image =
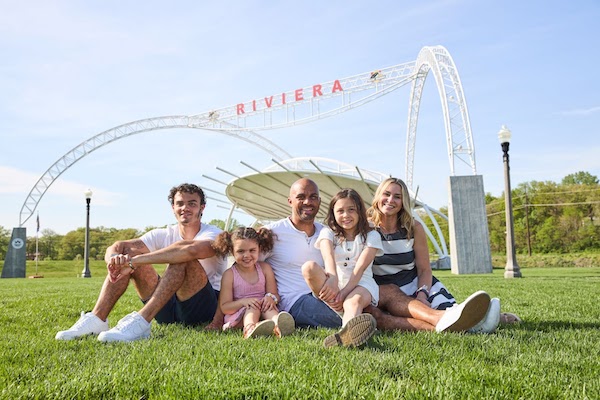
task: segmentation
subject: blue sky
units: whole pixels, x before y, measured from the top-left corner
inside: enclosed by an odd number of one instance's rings
[[[134,120],[167,115],[191,115],[261,97],[414,60],[423,46],[442,45],[450,51],[460,75],[470,115],[478,174],[484,177],[485,191],[499,197],[503,190],[502,154],[496,133],[504,123],[514,132],[510,150],[512,186],[528,181],[561,180],[565,175],[583,170],[600,177],[600,81],[598,77],[600,4],[596,1],[458,1],[302,2],[205,2],[201,1],[147,2],[2,1],[0,21],[0,227],[18,227],[20,210],[30,190],[46,170],[64,154],[95,134]],[[187,181],[218,190],[223,188],[202,176],[207,175],[228,181],[216,166],[241,174],[250,172],[238,162],[242,160],[262,169],[272,164],[270,155],[242,141],[217,133],[186,129],[158,131],[134,135],[101,148],[80,160],[55,181],[38,205],[41,227],[62,234],[85,225],[84,190],[93,189],[91,227],[141,228],[174,222],[166,196],[171,186]],[[337,116],[298,127],[259,132],[295,156],[325,157],[404,178],[407,116],[410,86],[405,86],[372,103]],[[440,101],[431,75],[424,90],[418,129],[413,183],[419,186],[419,197],[434,207],[447,206],[449,167]],[[228,212],[209,199],[204,219],[226,219]],[[35,235],[35,217],[27,222],[28,235]],[[243,224],[254,220],[234,213]]]

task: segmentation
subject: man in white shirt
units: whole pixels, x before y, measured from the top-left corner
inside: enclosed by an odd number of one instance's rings
[[[215,256],[211,243],[222,230],[211,225],[201,223],[201,217],[206,205],[206,198],[201,188],[192,184],[183,184],[172,188],[168,197],[178,224],[148,232],[138,239],[119,241],[108,247],[105,257],[108,273],[93,311],[83,315],[69,330],[58,332],[56,336],[57,340],[69,340],[88,335],[98,335],[99,341],[131,341],[149,337],[152,318],[161,323],[180,323],[192,325],[211,321],[218,307],[217,297],[222,274],[226,267],[226,259]],[[121,319],[115,327],[109,330],[107,317],[125,291],[132,281],[144,306]],[[166,248],[179,241],[189,241],[194,244],[178,249],[179,260]],[[151,264],[169,263],[161,278]]]

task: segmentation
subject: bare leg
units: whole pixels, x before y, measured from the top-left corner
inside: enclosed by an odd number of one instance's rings
[[[149,323],[175,293],[180,301],[184,301],[190,298],[200,290],[206,286],[208,279],[204,270],[200,263],[196,259],[185,263],[175,264],[169,264],[162,278],[158,283],[155,290],[148,301],[139,312]],[[138,292],[142,298],[143,294],[136,282],[136,288],[138,288]]]
[[[406,295],[395,285],[380,285],[380,294],[379,308],[373,307],[368,307],[365,311],[370,313],[376,318],[379,330],[401,330],[406,331],[433,330],[445,311],[434,310],[417,300]]]
[[[104,282],[100,293],[96,303],[92,311],[92,313],[102,320],[105,321],[117,302],[127,289],[129,283],[129,279],[122,279],[116,282],[111,282],[107,275]]]
[[[248,328],[253,326],[257,323],[259,322],[260,317],[261,313],[259,309],[252,307],[251,308],[247,308],[243,318],[244,334]]]
[[[399,317],[389,314],[376,307],[370,305],[364,309],[364,312],[370,313],[377,320],[377,327],[379,330],[394,331],[431,331],[435,330],[435,326],[423,321],[418,320],[413,318]]]
[[[368,290],[361,286],[357,286],[346,298],[343,303],[344,314],[342,320],[342,326],[345,326],[348,321],[362,313],[364,308],[368,306],[371,302],[372,297]]]
[[[279,312],[277,309],[273,310],[272,309],[261,313],[261,317],[265,320],[271,319],[272,320],[275,322],[276,322],[276,317],[278,316]]]
[[[318,297],[319,293],[323,287],[327,279],[327,275],[322,267],[314,261],[309,261],[304,263],[302,267],[302,273],[305,280],[313,293]]]

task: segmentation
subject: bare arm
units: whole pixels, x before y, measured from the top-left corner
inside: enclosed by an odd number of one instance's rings
[[[113,282],[129,276],[133,271],[128,266],[128,262],[131,257],[149,252],[149,250],[142,240],[140,238],[116,242],[107,248],[105,255],[105,261],[106,263],[110,281]]]
[[[134,265],[157,264],[161,264],[168,263],[172,264],[186,262],[197,259],[203,259],[211,257],[215,255],[211,240],[193,240],[191,241],[179,241],[167,247],[151,252],[134,256],[131,261]]]
[[[281,299],[279,295],[275,278],[274,274],[271,267],[268,263],[264,262],[260,262],[261,268],[265,277],[265,289],[266,293],[270,293],[276,296],[278,304]],[[265,296],[262,303],[261,311],[265,312],[271,309],[277,310],[277,306],[274,300],[269,296]]]
[[[319,294],[320,299],[327,302],[333,301],[339,292],[338,280],[335,260],[333,242],[330,240],[326,239],[320,241],[320,248],[325,267],[325,271],[327,274],[327,279],[323,287],[320,291]]]
[[[413,247],[415,254],[415,260],[418,278],[418,287],[425,285],[430,288],[432,284],[432,273],[426,236],[424,229],[419,222],[415,221],[414,232],[414,243]],[[416,298],[423,302],[424,302],[428,305],[427,297],[423,292],[419,292]]]
[[[113,255],[118,254],[128,255],[131,257],[145,253],[149,253],[149,249],[147,247],[141,239],[137,238],[137,239],[126,240],[122,241],[117,241],[107,248],[105,255],[105,262],[110,265],[111,259]]]

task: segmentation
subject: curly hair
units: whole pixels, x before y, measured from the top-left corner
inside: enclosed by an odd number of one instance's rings
[[[184,183],[177,186],[171,188],[169,194],[168,199],[172,206],[174,203],[174,196],[178,193],[198,194],[200,198],[200,205],[206,205],[206,200],[205,195],[202,189],[198,185],[188,183]]]
[[[382,224],[383,215],[378,204],[381,199],[384,192],[392,183],[400,186],[402,194],[402,208],[397,217],[397,229],[406,229],[408,239],[413,238],[414,223],[414,219],[412,215],[410,200],[410,196],[406,184],[401,179],[390,177],[380,183],[373,198],[371,206],[367,211],[368,216],[375,226],[378,227]]]
[[[367,235],[372,229],[369,225],[364,203],[360,195],[356,190],[349,188],[343,189],[336,194],[331,200],[325,222],[334,233],[336,237],[343,239],[344,237],[344,229],[336,222],[335,217],[334,208],[336,203],[341,199],[348,198],[352,200],[356,207],[359,220],[357,226],[358,233],[366,242]]]
[[[212,244],[212,246],[217,255],[225,256],[233,253],[233,246],[235,241],[244,239],[255,240],[258,244],[260,251],[265,253],[272,250],[276,236],[272,231],[264,227],[262,227],[257,230],[251,227],[239,227],[232,232],[225,231],[219,234]]]

